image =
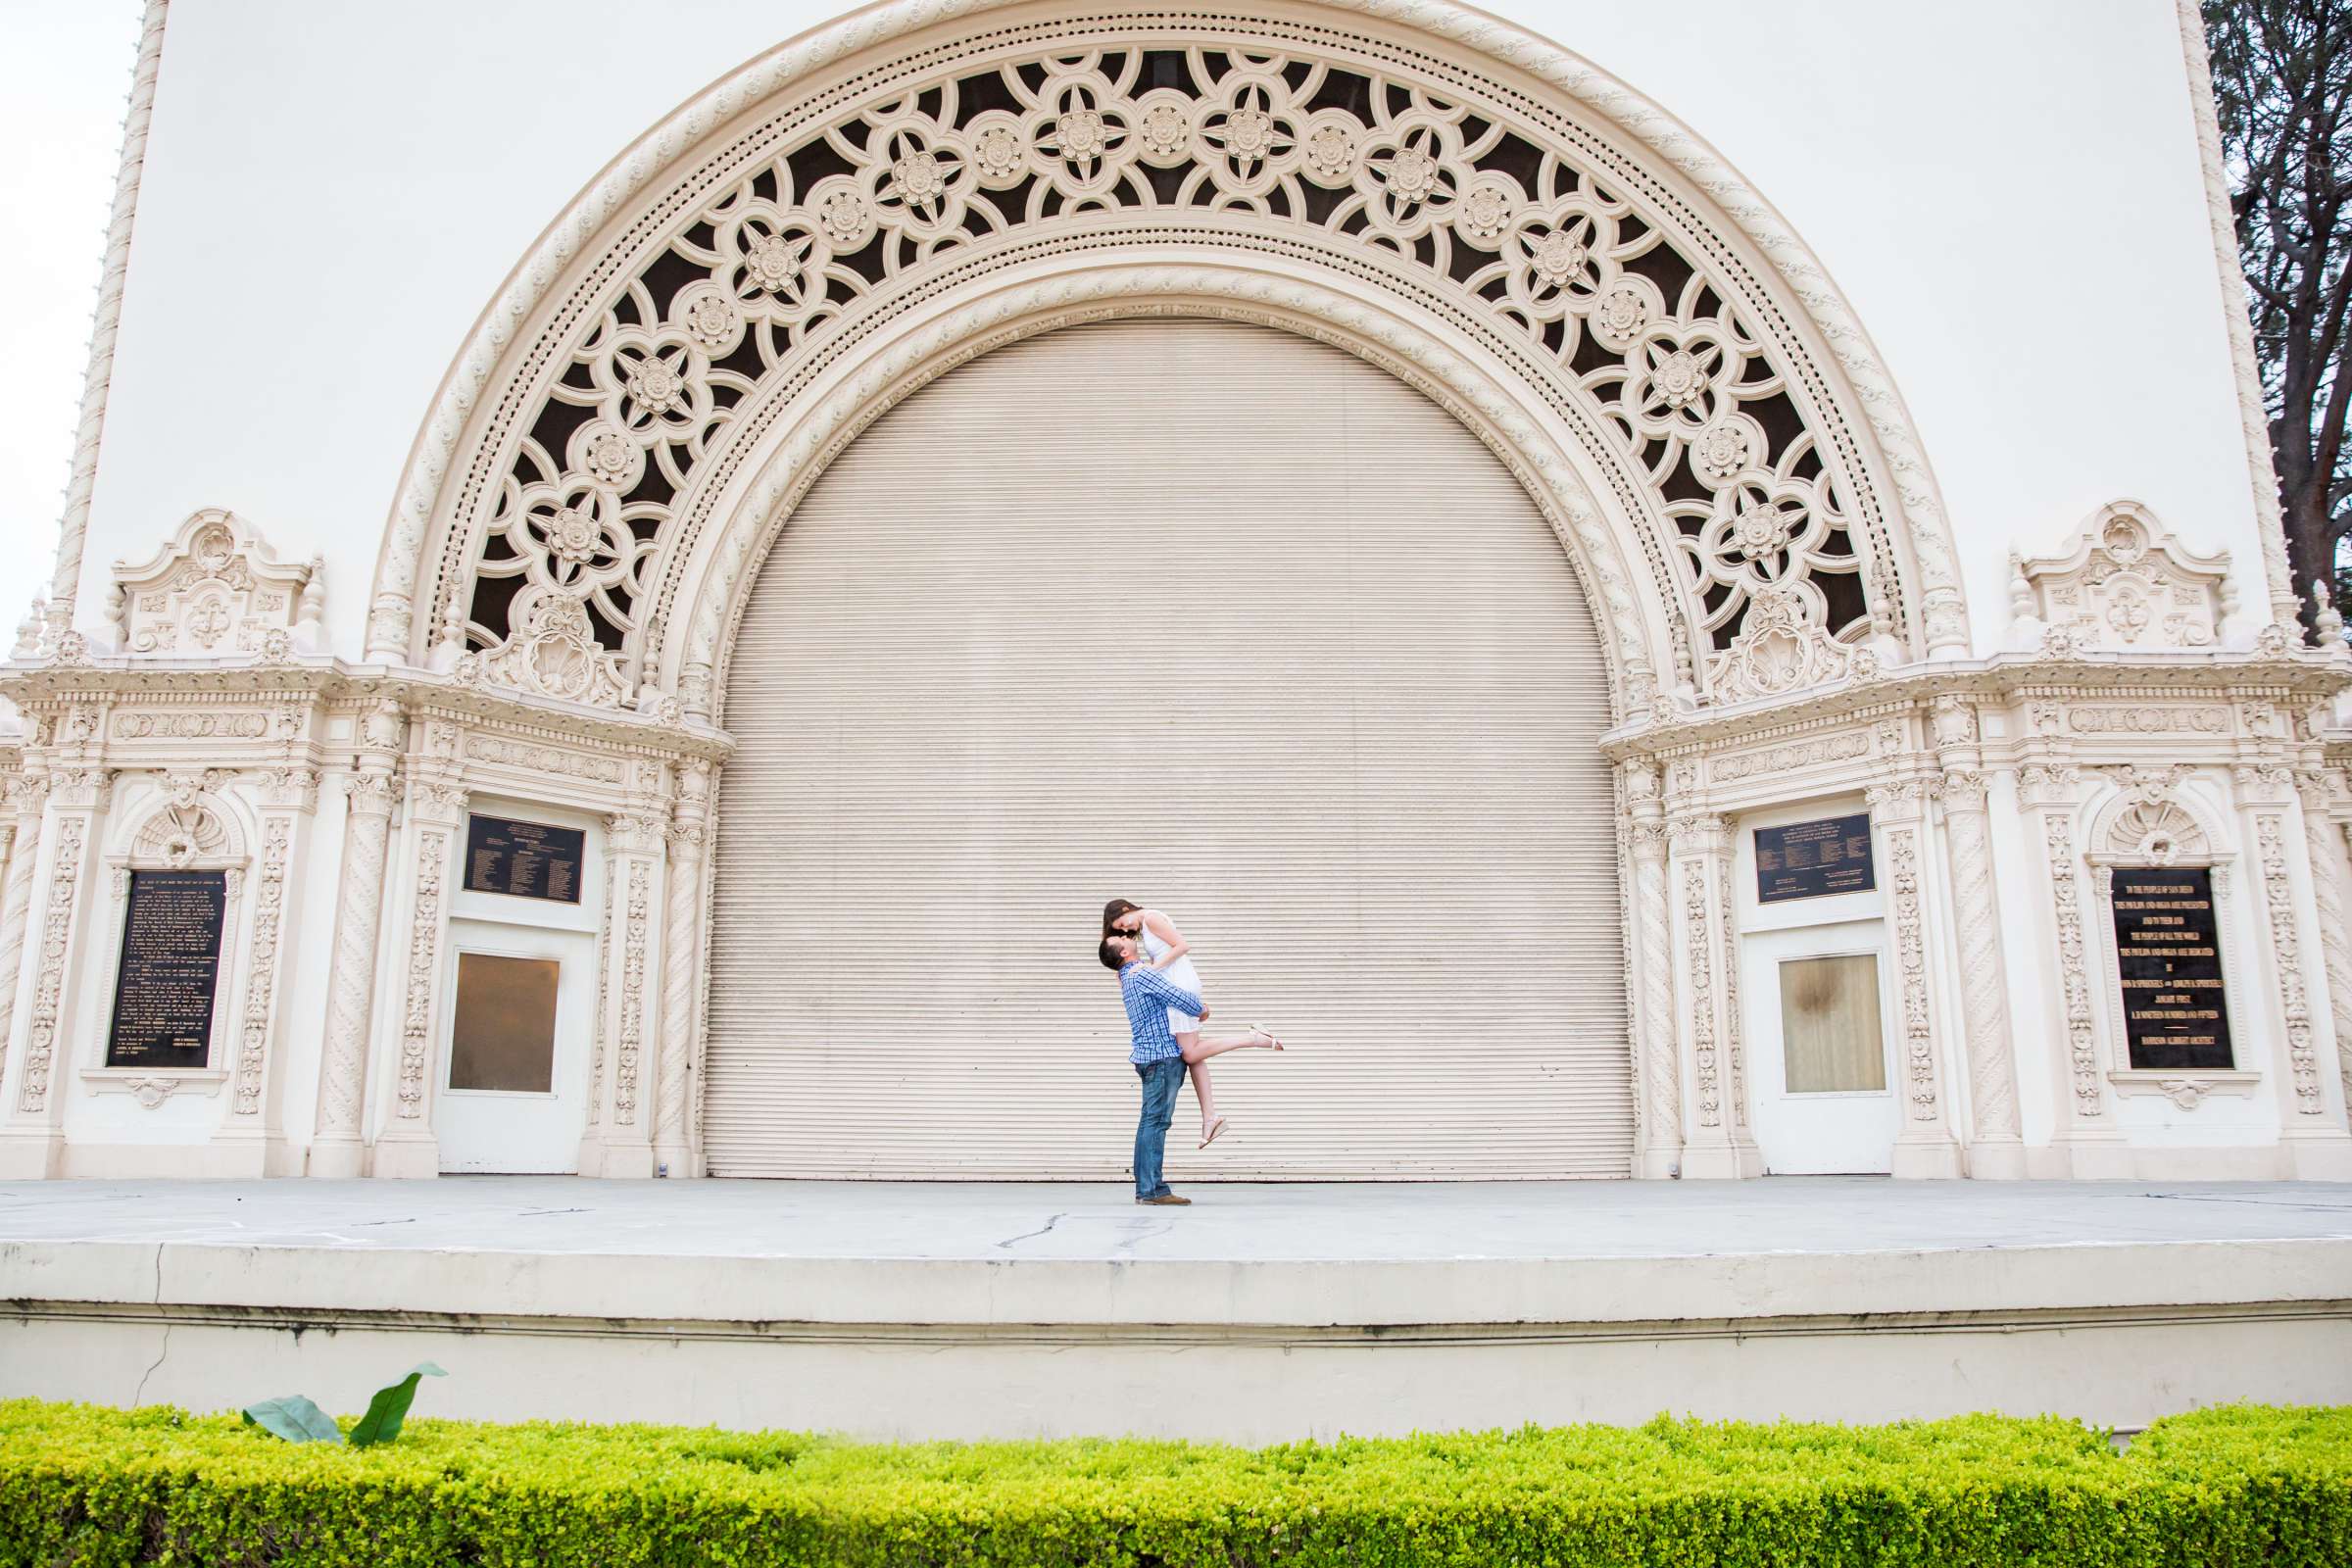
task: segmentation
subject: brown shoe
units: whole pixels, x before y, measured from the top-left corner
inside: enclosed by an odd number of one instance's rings
[[[1188,1206],[1192,1200],[1186,1197],[1171,1194],[1153,1198],[1140,1198],[1135,1200],[1140,1204],[1163,1206]]]

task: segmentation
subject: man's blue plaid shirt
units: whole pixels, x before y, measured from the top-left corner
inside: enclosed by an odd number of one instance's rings
[[[1139,960],[1131,962],[1119,972],[1123,998],[1132,1032],[1131,1063],[1142,1065],[1179,1056],[1180,1051],[1167,1024],[1167,1009],[1172,1007],[1197,1016],[1202,1010],[1202,999],[1168,980],[1161,972]]]

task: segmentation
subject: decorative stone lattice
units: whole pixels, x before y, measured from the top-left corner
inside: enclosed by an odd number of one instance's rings
[[[1831,464],[1785,370],[1703,259],[1645,217],[1585,150],[1413,80],[1289,52],[1136,46],[1055,53],[945,74],[848,111],[669,220],[668,236],[578,329],[505,470],[461,601],[450,606],[438,641],[499,652],[486,667],[503,684],[619,707],[652,612],[648,593],[678,501],[754,392],[950,252],[1143,212],[1238,215],[1314,235],[1320,249],[1365,247],[1402,263],[1492,329],[1534,341],[1645,483],[1666,536],[1652,554],[1672,575],[1708,676],[1744,695],[1778,692],[1850,671],[1828,644],[1892,631],[1899,599],[1891,566],[1866,572],[1842,466]]]
[[[2085,524],[2073,551],[2066,556],[2011,560],[2011,645],[2027,647],[2053,636],[2071,650],[2150,651],[2209,647],[2217,640],[2222,622],[2233,610],[2227,553],[2204,557],[2186,552],[2138,502],[2119,501],[2102,508]]]
[[[208,508],[189,516],[159,554],[140,565],[117,562],[107,611],[118,650],[128,654],[196,657],[267,653],[273,645],[270,632],[286,634],[291,646],[313,651],[322,645],[323,584],[319,560],[294,566],[276,563],[250,524],[230,512]]]

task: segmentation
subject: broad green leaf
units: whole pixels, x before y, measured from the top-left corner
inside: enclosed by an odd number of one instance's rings
[[[352,1445],[363,1446],[391,1442],[398,1436],[412,1403],[421,1375],[445,1376],[443,1369],[428,1361],[416,1365],[399,1381],[375,1392],[366,1413],[352,1431],[349,1440]]]
[[[306,1396],[292,1395],[261,1401],[242,1410],[245,1424],[257,1426],[287,1442],[321,1442],[340,1443],[346,1440],[334,1421]]]

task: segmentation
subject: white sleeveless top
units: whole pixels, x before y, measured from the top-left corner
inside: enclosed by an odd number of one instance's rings
[[[1200,977],[1189,955],[1162,968],[1160,972],[1169,982],[1198,996],[1203,994]],[[1151,930],[1148,917],[1160,911],[1146,910],[1147,920],[1139,932],[1148,958],[1155,965],[1172,946]],[[1172,1006],[1168,1010],[1170,1033],[1181,1034],[1198,1032],[1200,1020]]]

